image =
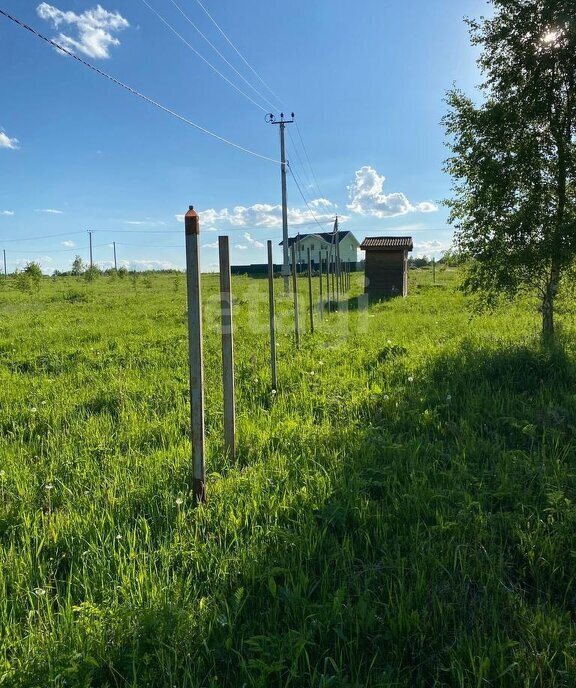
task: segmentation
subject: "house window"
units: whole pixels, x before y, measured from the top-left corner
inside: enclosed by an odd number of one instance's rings
[[[310,250],[313,251],[314,249],[314,244],[312,243],[310,247]]]

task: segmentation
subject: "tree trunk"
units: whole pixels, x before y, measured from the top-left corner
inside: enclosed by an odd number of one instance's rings
[[[545,341],[550,341],[554,339],[554,304],[559,285],[560,269],[557,261],[553,260],[551,265],[549,278],[545,293],[542,302],[542,339]]]

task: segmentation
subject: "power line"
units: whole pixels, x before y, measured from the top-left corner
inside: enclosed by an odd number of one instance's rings
[[[213,65],[177,31],[162,15],[145,0],[141,0],[165,25],[191,50],[205,63],[219,76],[229,84],[233,88],[257,107],[266,113],[266,109],[238,87],[223,74]]]
[[[48,235],[44,236],[28,237],[21,237],[17,239],[1,239],[2,243],[13,242],[33,241],[45,239],[76,235],[85,233],[81,231],[77,231],[75,232],[70,232]]]
[[[0,14],[16,24],[88,68],[134,95],[185,123],[222,142],[244,152],[259,158],[266,160],[275,164],[280,164],[280,161],[274,159],[251,150],[233,142],[197,124],[131,87],[119,80],[98,68],[89,62],[79,57],[53,40],[48,38],[28,25],[9,14],[0,8]]]
[[[304,195],[296,177],[290,165],[288,163],[288,167],[290,171],[298,189],[307,207],[316,223],[322,228],[322,226],[316,217]]]
[[[300,164],[303,175],[305,175],[305,182],[307,187],[309,188],[313,185],[310,184],[310,178],[308,175],[302,159],[299,152],[294,139],[291,133],[289,128],[288,130],[288,134],[292,145],[292,149],[296,156]]]
[[[218,49],[206,36],[174,0],[170,0],[174,6],[208,44],[217,54],[257,95],[273,109],[276,107],[257,89],[238,71]]]
[[[60,253],[87,250],[88,247],[73,247],[75,248],[63,249],[49,249],[51,248],[43,249],[33,249],[23,248],[25,249],[15,248],[11,249],[11,253],[45,254],[52,253]]]
[[[320,188],[313,168],[306,148],[301,134],[299,126],[297,121],[295,121],[297,132],[303,149],[310,168],[311,173],[319,193],[321,197],[323,196],[322,192]]]
[[[200,0],[196,0],[197,3],[216,27],[221,34],[246,65],[266,88],[281,106],[283,105],[281,100],[262,78],[244,57],[228,37],[224,31],[206,9]]]

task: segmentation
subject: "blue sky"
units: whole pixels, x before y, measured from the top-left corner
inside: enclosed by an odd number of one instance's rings
[[[444,94],[455,83],[470,94],[479,77],[463,16],[477,17],[490,10],[485,0],[392,1],[300,0],[284,3],[255,0],[129,0],[56,0],[52,3],[23,0],[1,0],[0,7],[126,84],[197,124],[264,157],[256,157],[208,136],[104,79],[0,16],[0,250],[6,249],[9,271],[34,259],[47,271],[68,269],[77,252],[88,260],[88,230],[93,230],[94,260],[103,267],[111,266],[111,241],[117,241],[118,261],[136,269],[184,266],[182,215],[192,203],[201,215],[203,269],[216,269],[218,234],[230,235],[233,263],[265,262],[265,240],[274,239],[276,261],[281,263],[281,199],[278,128],[265,123],[265,112],[295,111],[298,125],[287,125],[287,157],[303,194],[288,174],[289,233],[328,230],[336,212],[359,240],[369,234],[412,234],[417,254],[439,255],[452,239],[441,200],[450,194],[450,180],[441,170],[447,151],[440,120],[445,111]],[[237,71],[233,71],[191,25],[195,24]],[[194,53],[192,47],[228,79],[228,83]],[[257,73],[252,72],[216,25]],[[149,8],[156,10],[184,41]]]

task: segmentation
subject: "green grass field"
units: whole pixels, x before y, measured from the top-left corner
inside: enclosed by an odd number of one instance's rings
[[[265,280],[234,277],[238,459],[234,466],[224,456],[217,275],[204,276],[208,503],[195,508],[191,500],[185,279],[177,275],[145,275],[88,282],[75,278],[44,279],[37,293],[21,293],[4,280],[0,287],[0,686],[23,688],[58,686],[350,688],[395,686],[522,687],[576,686],[576,348],[573,304],[561,304],[562,348],[552,351],[539,348],[539,315],[530,304],[511,305],[495,314],[472,318],[463,297],[454,289],[457,273],[438,271],[436,286],[427,270],[411,273],[410,296],[357,309],[361,275],[354,275],[349,311],[326,315],[313,337],[308,334],[305,280],[301,280],[302,347],[294,351],[290,307],[277,280],[279,391],[271,394]]]

